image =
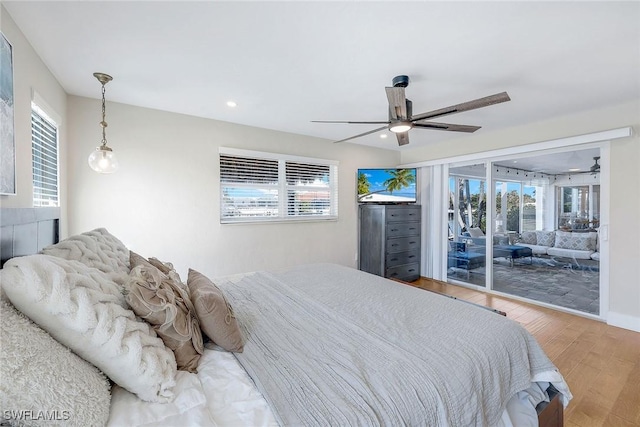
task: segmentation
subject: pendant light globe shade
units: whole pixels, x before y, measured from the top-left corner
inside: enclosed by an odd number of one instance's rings
[[[88,159],[88,163],[91,168],[95,171],[99,173],[106,174],[114,173],[118,170],[119,166],[118,160],[113,152],[109,147],[105,146],[99,146],[89,155]]]

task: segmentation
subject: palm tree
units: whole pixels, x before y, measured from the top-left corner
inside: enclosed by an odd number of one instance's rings
[[[358,195],[364,195],[369,194],[370,190],[370,183],[367,178],[367,176],[363,173],[359,173],[358,176]]]
[[[383,185],[387,187],[387,191],[392,192],[396,190],[400,190],[406,187],[408,187],[413,183],[415,183],[415,175],[411,174],[412,170],[408,169],[397,169],[395,170],[389,170],[387,171],[392,177],[386,180]]]

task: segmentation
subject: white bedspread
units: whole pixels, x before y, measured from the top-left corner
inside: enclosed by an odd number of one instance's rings
[[[208,346],[201,360],[197,375],[184,372],[178,374],[178,398],[171,404],[161,405],[143,402],[119,387],[114,388],[109,426],[274,426],[278,424],[268,404],[247,373],[238,362],[232,353],[216,350]],[[530,387],[513,395],[509,402],[501,403],[504,410],[494,424],[498,427],[527,426],[537,426],[537,421],[534,406],[546,398],[544,391],[547,382],[552,382],[564,395],[564,404],[570,399],[570,394],[561,375],[553,369],[543,369],[536,373],[532,373]],[[215,280],[217,283],[236,284],[244,279],[251,279],[253,273]],[[323,301],[323,291],[318,288],[318,283],[307,282],[306,291]],[[425,295],[436,296],[436,300],[444,304],[454,303],[458,305],[464,304],[423,291]],[[406,327],[411,328],[411,321],[404,313],[397,313],[397,318],[404,322],[409,322]],[[501,322],[505,320],[498,315],[482,310],[478,310],[484,313]],[[348,306],[350,302],[344,298],[338,298],[336,304]],[[288,273],[297,276],[302,271],[294,269]],[[316,266],[321,273],[324,268]],[[369,299],[364,294],[363,299]]]
[[[352,269],[332,264],[315,264],[293,268],[279,273],[258,272],[239,281],[219,282],[248,338],[244,353],[235,355],[262,392],[278,420],[284,425],[389,425],[492,426],[497,425],[510,397],[530,387],[534,375],[557,372],[555,368],[532,336],[517,323],[483,309]],[[562,392],[565,382],[561,380],[558,385]]]

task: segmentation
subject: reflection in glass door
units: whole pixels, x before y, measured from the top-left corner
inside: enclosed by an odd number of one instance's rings
[[[599,158],[600,148],[589,148],[581,150],[515,157],[485,163],[492,173],[488,174],[484,163],[466,166],[450,165],[448,180],[448,204],[447,281],[480,286],[502,293],[595,315],[600,315],[601,294],[600,271],[600,240],[601,198],[600,169],[592,166],[594,159]]]
[[[486,268],[486,233],[487,209],[485,169],[484,163],[473,165],[450,168],[449,173],[448,241],[447,268],[447,279],[478,285],[485,286]]]
[[[572,171],[555,170],[553,174],[538,172],[544,167],[548,168],[543,159],[525,158],[493,163],[492,167],[495,196],[491,209],[495,215],[493,234],[491,288],[496,291],[597,315],[600,311],[599,264],[598,237],[600,196],[599,174]],[[518,168],[510,165],[517,164]]]

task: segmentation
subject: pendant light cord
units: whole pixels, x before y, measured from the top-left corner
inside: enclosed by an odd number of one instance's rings
[[[101,124],[102,128],[102,139],[101,143],[103,147],[107,145],[106,136],[106,130],[107,124],[105,120],[106,113],[105,102],[105,83],[102,83],[102,120],[100,124]]]

